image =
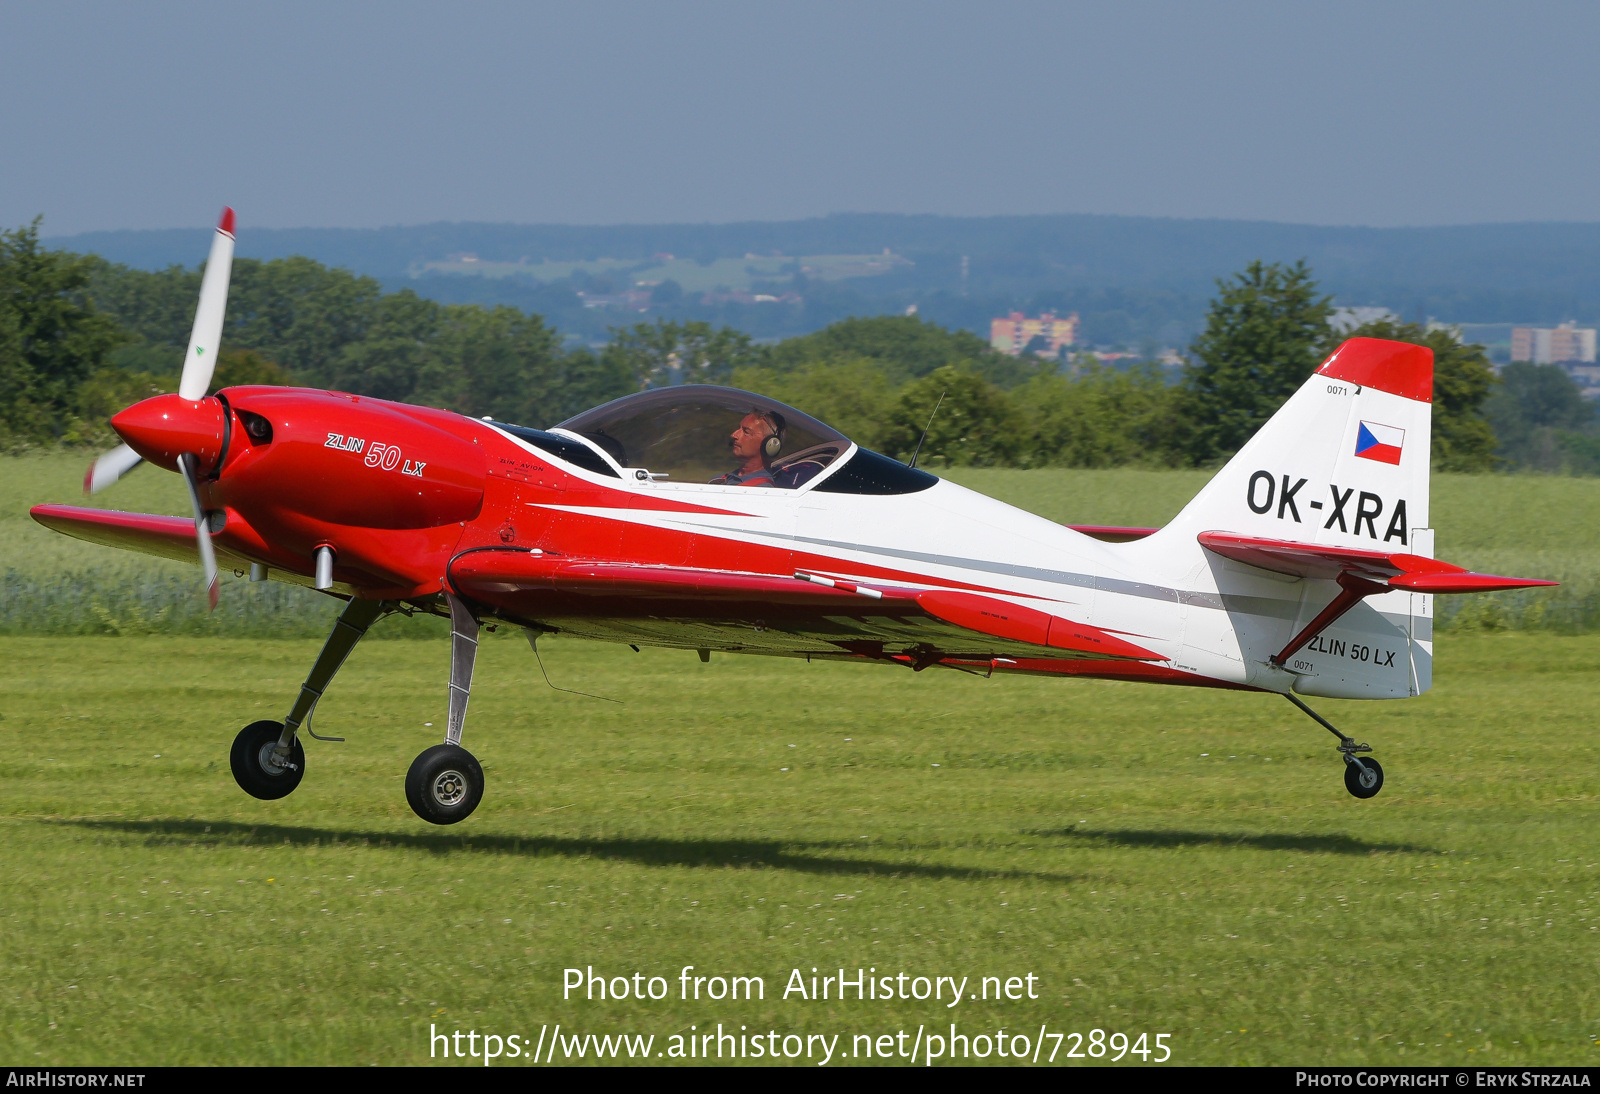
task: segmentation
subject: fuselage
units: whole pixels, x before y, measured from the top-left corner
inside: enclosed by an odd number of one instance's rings
[[[793,490],[666,480],[624,465],[570,433],[543,434],[572,448],[523,439],[533,432],[440,410],[315,389],[239,387],[189,405],[196,422],[180,440],[158,443],[183,415],[157,398],[124,412],[115,424],[132,446],[157,463],[210,429],[221,433],[202,454],[210,472],[200,487],[216,547],[227,557],[261,563],[283,578],[308,584],[318,548],[333,549],[336,590],[368,598],[421,601],[451,589],[451,561],[475,550],[512,548],[568,558],[790,577],[803,572],[895,590],[951,589],[983,594],[1124,637],[1160,660],[1114,661],[1038,657],[992,660],[985,670],[1113,677],[1212,686],[1289,690],[1293,677],[1265,661],[1305,610],[1306,583],[1216,562],[1192,543],[1107,543],[942,479],[902,492],[854,493],[828,481],[848,468],[859,450],[850,444],[821,473]],[[614,601],[592,620],[584,598],[520,589],[485,605],[488,613],[518,624],[641,644],[705,647],[711,641],[674,625],[695,608],[640,604],[634,622],[617,621]],[[793,652],[771,638],[728,648],[757,653]],[[1394,619],[1395,645],[1407,642],[1405,620]]]

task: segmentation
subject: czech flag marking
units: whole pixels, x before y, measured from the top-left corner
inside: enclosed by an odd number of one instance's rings
[[[1372,422],[1360,421],[1355,449],[1356,456],[1397,466],[1401,461],[1402,448],[1405,430]]]

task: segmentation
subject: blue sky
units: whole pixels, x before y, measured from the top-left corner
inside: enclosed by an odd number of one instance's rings
[[[224,202],[238,207],[242,227],[367,226],[452,220],[595,223],[787,219],[844,211],[978,215],[1077,212],[1389,226],[1535,220],[1600,220],[1600,5],[1567,3],[628,3],[84,3],[7,0],[0,8],[0,227],[45,215],[45,234],[206,224]]]

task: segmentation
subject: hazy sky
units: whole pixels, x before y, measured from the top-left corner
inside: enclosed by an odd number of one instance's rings
[[[241,226],[369,226],[449,220],[592,223],[788,219],[844,211],[998,214],[1076,212],[1391,225],[1600,218],[1600,3],[997,3],[405,3],[91,3],[0,1],[0,227],[45,215],[45,234],[207,224],[225,202],[238,207]]]

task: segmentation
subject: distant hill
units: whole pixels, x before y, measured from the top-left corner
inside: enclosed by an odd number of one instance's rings
[[[576,337],[601,337],[605,327],[660,314],[727,321],[772,338],[815,329],[842,315],[899,311],[915,303],[926,318],[987,333],[987,318],[1011,308],[1076,310],[1083,314],[1089,342],[1182,345],[1197,331],[1215,280],[1258,258],[1276,262],[1307,258],[1320,281],[1343,304],[1388,306],[1410,319],[1425,315],[1452,322],[1496,323],[1600,320],[1600,223],[1537,223],[1389,229],[1309,226],[1261,222],[1074,215],[976,218],[842,213],[808,220],[714,224],[583,226],[462,223],[367,229],[256,229],[241,221],[238,254],[266,259],[301,254],[446,301],[514,304],[543,312]],[[195,264],[206,252],[209,229],[93,232],[48,242],[142,268]],[[637,307],[647,282],[667,279],[685,288],[683,297]],[[801,272],[809,255],[833,262]],[[750,292],[778,298],[754,303]],[[892,261],[869,263],[887,250]]]

